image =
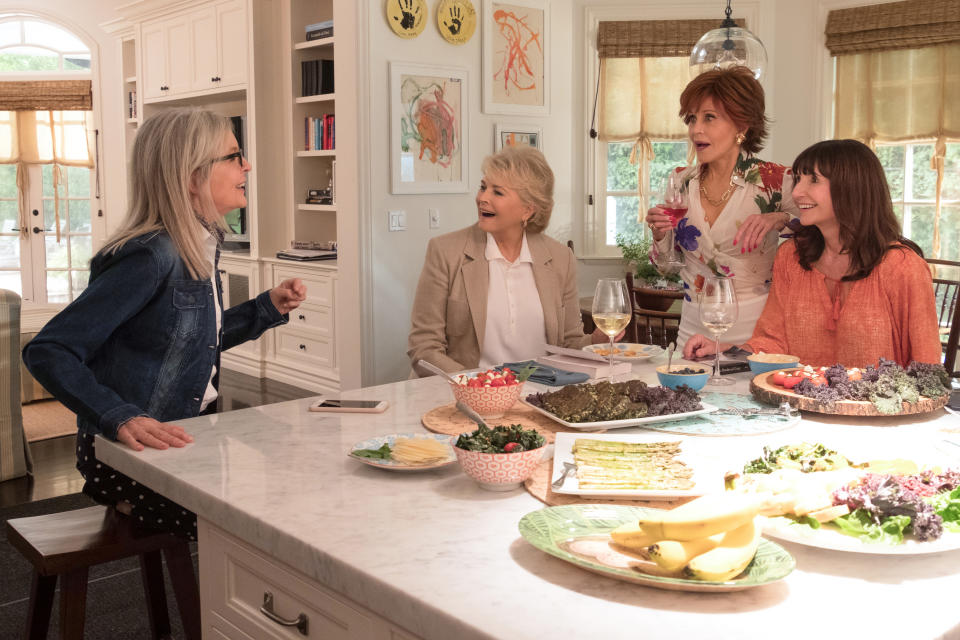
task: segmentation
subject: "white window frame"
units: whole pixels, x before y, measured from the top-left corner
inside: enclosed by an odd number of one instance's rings
[[[718,2],[700,1],[681,4],[665,2],[624,5],[600,5],[584,7],[584,90],[584,132],[597,125],[592,121],[597,86],[599,58],[596,44],[599,23],[603,21],[694,19],[716,16],[718,27],[723,18],[723,7]],[[623,260],[618,247],[607,247],[604,241],[606,219],[605,200],[600,194],[605,193],[606,177],[606,145],[594,137],[583,144],[584,180],[583,237],[577,257],[605,261]],[[755,34],[767,33],[768,22],[772,23],[772,7],[762,8],[762,0],[737,0],[733,18],[744,18]],[[772,108],[772,99],[768,104],[768,110]]]
[[[87,46],[88,52],[55,49],[42,43],[23,43],[15,46],[30,46],[51,50],[59,55],[59,69],[55,71],[0,72],[0,81],[69,80],[91,80],[94,85],[93,103],[91,111],[95,129],[100,130],[99,117],[100,106],[98,85],[99,69],[99,47],[81,28],[53,16],[29,11],[11,11],[0,14],[0,22],[23,21],[33,21],[46,23],[69,32]],[[21,244],[21,280],[23,288],[22,297],[24,303],[47,304],[45,236],[56,231],[34,234],[31,230],[29,239]],[[95,166],[90,171],[90,186],[91,250],[94,255],[105,238],[106,225],[102,212],[104,208],[102,184],[98,196],[97,171],[102,159],[98,156],[94,158]],[[31,229],[34,225],[43,227],[43,198],[41,194],[41,167],[29,167],[31,192],[28,198],[28,212],[38,208],[41,213],[38,219],[28,214]],[[62,69],[64,55],[89,53],[91,65],[89,71],[80,70],[66,71]],[[69,200],[65,197],[61,201],[61,213],[65,212]],[[63,242],[70,242],[64,227],[62,233]],[[62,214],[61,223],[65,227],[67,216]]]

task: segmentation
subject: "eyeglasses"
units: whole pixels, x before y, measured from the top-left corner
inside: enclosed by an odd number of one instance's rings
[[[228,161],[236,159],[238,166],[242,167],[245,159],[242,151],[238,151],[227,155],[217,158],[212,161],[214,163],[224,161]]]

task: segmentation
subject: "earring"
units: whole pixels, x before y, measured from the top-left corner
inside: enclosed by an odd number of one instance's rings
[[[525,218],[522,222],[522,228],[525,229],[526,229],[527,226],[529,221],[529,218]]]
[[[742,132],[737,134],[735,140],[736,140],[736,144],[740,145],[744,142],[745,138],[744,132],[743,134]]]

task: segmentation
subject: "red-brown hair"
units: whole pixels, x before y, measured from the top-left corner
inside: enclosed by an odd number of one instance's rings
[[[713,98],[737,127],[746,129],[745,138],[741,145],[742,149],[751,154],[755,154],[762,149],[768,134],[768,120],[765,115],[765,92],[750,70],[742,66],[736,66],[725,69],[716,69],[702,73],[688,83],[681,95],[679,116],[684,119],[690,114],[695,112],[706,98]]]

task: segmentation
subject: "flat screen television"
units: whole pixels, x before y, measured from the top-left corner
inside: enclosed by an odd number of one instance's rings
[[[245,250],[249,248],[250,237],[248,223],[249,221],[246,206],[229,212],[223,217],[227,227],[224,237],[224,250]],[[230,119],[240,150],[245,152],[246,132],[246,116],[232,116]],[[250,197],[249,190],[246,197]]]

